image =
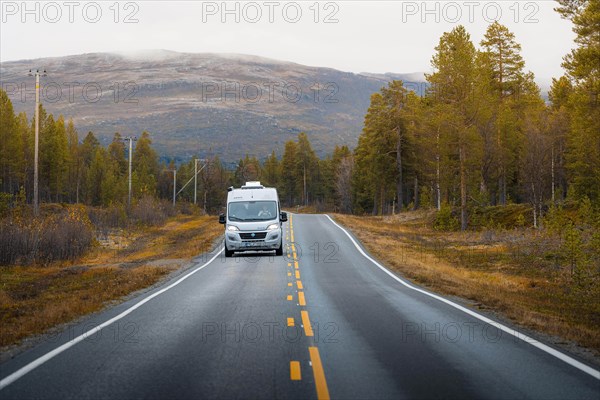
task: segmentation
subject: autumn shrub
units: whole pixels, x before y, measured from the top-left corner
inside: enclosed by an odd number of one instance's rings
[[[94,207],[90,207],[88,213],[90,221],[97,229],[108,228],[122,228],[126,226],[127,222],[127,218],[126,209],[124,205],[120,203],[115,203],[105,208]]]
[[[508,204],[510,205],[502,206],[472,207],[470,211],[469,226],[474,229],[509,229],[520,228],[533,225],[533,216],[531,207],[527,204]]]
[[[196,205],[187,201],[177,202],[177,209],[176,207],[177,212],[178,212],[184,215],[204,215],[203,209],[198,205]]]
[[[154,226],[165,224],[166,219],[176,214],[176,210],[172,207],[172,203],[166,200],[162,200],[156,199],[150,196],[144,196],[136,202],[136,204],[131,208],[130,217],[134,223],[141,225]]]
[[[93,243],[92,226],[83,206],[72,206],[61,212],[44,217],[35,218],[29,217],[8,217],[0,220],[0,264],[7,265],[40,263],[45,264],[58,260],[72,260],[83,254]]]
[[[96,235],[100,238],[107,239],[110,232],[116,229],[122,229],[126,228],[129,222],[127,215],[125,206],[120,203],[115,203],[105,208],[93,207],[89,207],[88,212],[89,218],[95,230]]]
[[[441,231],[455,231],[459,229],[460,225],[458,218],[453,214],[452,207],[446,204],[441,207],[441,208],[436,214],[434,222],[434,229]]]

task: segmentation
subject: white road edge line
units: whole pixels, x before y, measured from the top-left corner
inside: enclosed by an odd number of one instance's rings
[[[419,292],[436,299],[447,304],[503,331],[517,338],[522,340],[543,351],[588,374],[595,378],[600,380],[600,371],[597,370],[557,350],[513,329],[507,327],[482,315],[475,312],[442,297],[413,286],[402,279],[398,277],[367,254],[363,250],[345,228],[336,223],[329,215],[324,214],[331,222],[345,233],[362,255],[391,277],[408,288]]]
[[[33,361],[9,375],[0,381],[0,391],[33,370],[86,338],[95,334],[104,328],[121,319],[151,300],[179,284],[214,261],[223,251],[222,248],[206,263],[190,272],[171,284],[147,297],[116,316],[93,328],[87,331],[81,335],[67,342]]]

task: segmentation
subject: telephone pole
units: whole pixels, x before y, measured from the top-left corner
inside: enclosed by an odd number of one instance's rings
[[[173,173],[173,207],[175,207],[176,203],[176,182],[177,170],[176,168],[172,171]]]
[[[39,70],[37,70],[33,74],[31,69],[29,71],[29,76],[35,76],[36,79],[35,92],[36,99],[35,104],[35,127],[34,150],[34,200],[33,198],[34,206],[34,215],[37,216],[39,215],[39,188],[38,184],[39,178],[39,131],[39,114],[40,100],[39,96],[40,80],[40,76],[47,76],[46,69],[41,74]]]
[[[196,185],[197,179],[197,174],[199,173],[206,167],[207,163],[205,163],[198,171],[195,165],[195,169],[194,176],[189,179],[180,189],[180,190],[175,193],[175,190],[174,193],[174,197],[173,202],[175,202],[175,196],[176,196],[180,193],[194,180]],[[196,193],[194,196],[194,205],[196,202]],[[200,159],[201,162],[204,159]]]
[[[124,138],[121,140],[128,141],[129,141],[128,168],[128,207],[131,207],[132,191],[132,153],[133,151],[132,142],[137,140],[137,138],[132,136],[129,136]]]
[[[197,175],[198,173],[197,168],[199,159],[195,157],[194,162],[194,202],[193,202],[195,206],[197,203]]]
[[[206,165],[208,160],[204,159],[197,159],[196,157],[194,165],[194,205],[198,204],[197,203],[197,177],[198,173],[202,171]],[[204,164],[200,170],[198,170],[198,163],[199,161],[204,163]]]
[[[307,194],[306,179],[306,167],[304,163],[303,168],[303,191],[304,205],[307,206],[308,204]]]

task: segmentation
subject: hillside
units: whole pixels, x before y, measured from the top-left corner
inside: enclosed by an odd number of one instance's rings
[[[249,153],[263,159],[274,148],[280,155],[285,141],[295,138],[298,132],[306,131],[319,156],[330,152],[336,144],[355,145],[371,95],[393,78],[414,82],[420,74],[357,74],[244,55],[178,53],[164,50],[153,50],[133,54],[96,53],[62,57],[0,63],[0,82],[11,98],[16,112],[24,111],[32,118],[34,106],[34,78],[27,75],[30,68],[45,68],[49,75],[42,79],[42,102],[49,112],[73,118],[82,138],[91,129],[105,144],[117,130],[124,135],[139,135],[143,129],[150,131],[159,154],[185,159],[194,154],[203,156],[216,154],[231,162]],[[423,82],[416,82],[413,87],[421,87]]]

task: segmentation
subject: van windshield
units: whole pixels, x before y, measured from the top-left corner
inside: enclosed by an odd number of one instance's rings
[[[230,221],[256,221],[271,220],[277,218],[277,205],[275,201],[242,201],[238,202],[231,202],[228,207],[228,217]]]

